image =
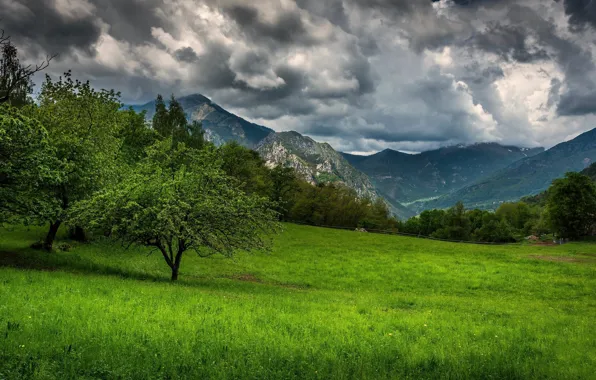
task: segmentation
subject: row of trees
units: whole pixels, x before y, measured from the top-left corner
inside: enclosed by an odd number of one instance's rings
[[[555,180],[549,189],[543,194],[516,202],[502,204],[495,212],[476,209],[467,211],[461,202],[447,210],[430,210],[422,212],[418,217],[411,218],[399,226],[402,232],[450,240],[492,242],[513,242],[529,235],[553,234],[557,237],[575,239],[596,233],[596,186],[589,176],[578,173],[570,172],[563,178]]]

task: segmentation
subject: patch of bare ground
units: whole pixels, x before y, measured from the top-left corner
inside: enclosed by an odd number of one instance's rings
[[[538,242],[532,243],[532,245],[537,246],[555,246],[559,245],[555,243],[550,241],[542,241]]]
[[[231,279],[248,282],[258,283],[262,283],[263,281],[255,276],[251,274],[239,274],[228,277]]]
[[[295,289],[305,289],[309,287],[308,285],[302,285],[289,283],[275,282],[267,282],[260,279],[252,274],[248,274],[237,274],[229,276],[225,276],[225,278],[240,281],[256,283],[268,285],[280,286],[281,287]]]
[[[557,262],[581,263],[596,263],[596,258],[587,257],[565,256],[552,256],[536,255],[532,255],[528,257],[538,260]]]

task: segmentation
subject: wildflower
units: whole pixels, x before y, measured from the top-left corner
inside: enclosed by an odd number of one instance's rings
[[[394,334],[390,333],[387,335],[391,336]]]

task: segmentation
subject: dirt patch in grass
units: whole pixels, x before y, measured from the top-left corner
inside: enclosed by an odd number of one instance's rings
[[[538,242],[532,243],[533,246],[556,246],[559,245],[555,243],[550,241],[540,241]]]
[[[237,274],[229,276],[224,276],[224,278],[240,281],[260,284],[277,286],[286,288],[295,289],[306,289],[310,287],[309,285],[302,285],[290,283],[276,282],[271,282],[265,281],[259,278],[252,274],[245,273],[243,274]]]
[[[537,255],[533,255],[528,257],[539,260],[555,262],[559,262],[580,263],[596,263],[596,258],[581,257],[563,256],[549,256]]]
[[[239,275],[230,276],[231,279],[233,279],[241,281],[257,283],[262,283],[263,281],[255,276],[251,274],[237,274]]]
[[[578,255],[592,257],[596,258],[596,253],[578,253]]]

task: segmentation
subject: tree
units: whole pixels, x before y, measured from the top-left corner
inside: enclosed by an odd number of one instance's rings
[[[52,201],[38,196],[42,184],[59,183],[61,174],[61,169],[50,144],[47,131],[37,120],[26,117],[15,108],[0,104],[0,224],[7,222],[28,224],[34,222],[37,216],[51,214],[55,206]]]
[[[86,198],[112,181],[116,181],[119,168],[118,160],[120,153],[121,141],[118,137],[120,133],[122,119],[119,113],[120,106],[119,95],[112,90],[94,90],[88,82],[74,81],[69,72],[55,83],[48,75],[39,95],[39,106],[31,105],[27,111],[39,120],[47,130],[50,144],[63,171],[60,181],[45,183],[41,187],[39,196],[44,198],[56,206],[50,214],[39,215],[38,218],[48,220],[50,225],[44,244],[45,250],[51,250],[57,232],[67,216],[66,211],[76,202]]]
[[[236,250],[264,249],[268,247],[268,234],[278,230],[277,216],[266,197],[246,194],[237,188],[237,182],[223,172],[216,150],[210,147],[200,150],[191,149],[182,144],[172,147],[171,138],[154,145],[132,174],[121,182],[100,192],[90,199],[78,203],[71,212],[74,220],[92,230],[107,231],[113,237],[128,243],[152,247],[160,251],[171,270],[171,280],[177,280],[183,254],[188,250],[194,250],[202,257],[218,253],[231,257]]]
[[[270,171],[266,166],[264,161],[256,151],[245,148],[233,141],[223,145],[219,149],[220,156],[222,159],[222,169],[229,175],[239,180],[243,190],[248,193],[255,193],[264,196],[268,196],[271,192],[272,183],[271,182]]]
[[[438,238],[454,240],[460,240],[462,241],[469,240],[471,231],[470,222],[465,210],[463,203],[461,201],[447,211],[444,220],[443,228],[436,231],[433,236]]]
[[[48,56],[46,60],[35,66],[29,65],[25,66],[21,64],[18,58],[17,49],[11,42],[10,37],[6,35],[4,30],[0,29],[0,47],[2,56],[0,59],[0,104],[7,103],[17,106],[23,105],[29,102],[28,97],[32,90],[32,85],[31,78],[34,74],[43,70],[49,66],[50,62],[55,56]]]
[[[435,210],[426,210],[421,213],[419,217],[420,234],[427,236],[431,235],[435,232],[443,227],[444,220],[445,216],[445,211],[439,210],[433,209]]]
[[[146,154],[146,149],[151,146],[157,141],[159,136],[155,130],[149,127],[146,121],[146,116],[145,111],[137,114],[131,107],[127,110],[120,111],[120,115],[122,128],[119,129],[118,137],[122,140],[121,153],[123,160],[127,163],[133,165],[142,159]]]
[[[162,96],[158,94],[156,99],[155,106],[155,113],[152,121],[153,129],[161,136],[165,138],[170,137],[173,131],[169,122],[169,113]]]
[[[500,219],[495,213],[485,212],[482,217],[482,226],[474,231],[474,239],[478,241],[489,242],[514,242],[515,240],[511,227],[505,219]]]
[[[282,220],[287,219],[290,210],[294,204],[296,195],[299,188],[299,180],[295,171],[293,168],[283,167],[281,164],[271,169],[269,174],[271,181],[271,191],[270,198],[277,203],[277,210]]]
[[[561,238],[569,238],[574,239],[583,236],[588,235],[596,220],[596,187],[589,177],[578,173],[570,172],[563,178],[554,180],[548,191],[548,195],[546,207],[548,221],[552,229]]]
[[[156,107],[153,119],[153,129],[164,139],[172,138],[172,144],[184,143],[186,146],[197,149],[201,149],[205,144],[204,133],[200,122],[195,121],[188,123],[183,107],[172,94],[169,106],[169,110],[166,106],[161,95],[158,95],[156,101]]]

